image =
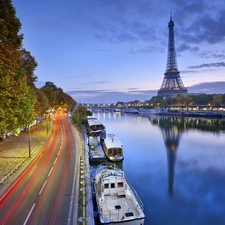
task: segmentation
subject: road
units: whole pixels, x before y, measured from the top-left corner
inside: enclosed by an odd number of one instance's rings
[[[0,225],[26,225],[30,224],[34,225],[55,224],[53,225],[61,224],[65,225],[76,224],[77,218],[77,197],[76,195],[78,187],[79,177],[79,161],[82,147],[80,142],[74,137],[77,135],[69,123],[65,114],[58,112],[53,118],[52,132],[48,140],[40,152],[13,184],[9,190],[1,197],[0,206]]]

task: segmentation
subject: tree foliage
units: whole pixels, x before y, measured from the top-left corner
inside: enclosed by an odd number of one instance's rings
[[[47,97],[45,93],[40,89],[37,89],[35,90],[36,102],[34,106],[35,117],[42,117],[45,113],[46,115],[46,113],[49,108],[48,98]]]
[[[75,112],[71,115],[73,116],[71,117],[74,124],[78,127],[80,127],[81,123],[85,121],[86,121],[88,115],[89,117],[92,113],[85,108],[86,107],[80,106],[74,111]]]
[[[35,60],[35,59],[31,54],[30,52],[23,48],[22,49],[21,51],[22,55],[22,64],[21,68],[24,72],[26,76],[26,80],[28,85],[34,88],[35,88],[34,82],[38,81],[37,80],[37,76],[35,76],[34,71],[38,64],[37,63]]]
[[[215,106],[219,107],[222,101],[222,96],[220,95],[213,95],[213,102],[215,105]]]
[[[32,95],[31,88],[27,85],[26,76],[26,70],[22,66],[23,63],[22,58],[22,43],[23,35],[18,33],[21,27],[19,19],[15,16],[16,12],[10,0],[1,1],[0,2],[0,70],[0,96],[1,100],[0,105],[0,136],[3,136],[5,132],[14,132],[20,127],[30,124],[33,118],[33,106],[35,102],[35,99]]]
[[[182,94],[181,94],[176,97],[176,101],[178,102],[183,106],[188,106],[192,101],[193,100],[191,96],[186,95]]]
[[[165,102],[163,98],[164,97],[159,96],[156,96],[152,97],[150,101],[148,102],[154,106],[158,106],[156,107],[160,106],[164,106]]]
[[[17,133],[18,128],[27,126],[33,122],[35,116],[43,116],[49,108],[49,106],[53,108],[57,105],[59,107],[63,107],[70,111],[77,103],[68,95],[64,93],[62,89],[57,87],[51,82],[47,82],[43,88],[37,89],[34,84],[37,80],[37,76],[35,76],[34,72],[37,66],[37,63],[31,53],[22,46],[23,35],[20,31],[21,25],[20,21],[16,16],[16,11],[12,4],[12,0],[0,0],[0,76],[0,122],[0,139],[5,133],[12,132]]]
[[[54,108],[56,99],[56,94],[54,90],[55,89],[51,89],[53,88],[47,86],[46,84],[45,86],[41,87],[42,92],[45,93],[46,96],[48,100],[48,103],[51,108]]]
[[[49,81],[45,83],[45,84],[41,89],[46,95],[48,100],[49,106],[53,108],[56,108],[61,107],[67,109],[68,111],[72,110],[75,106],[76,105],[76,101],[70,96],[62,91],[64,90],[58,87],[52,82]]]
[[[161,97],[155,96],[150,99],[149,102],[151,104],[154,106],[161,106],[159,107],[166,106],[187,106],[196,105],[200,106],[209,105],[213,105],[217,107],[221,105],[221,104],[225,104],[225,94],[221,95],[210,94],[190,95],[185,95],[181,94],[175,97],[171,97],[164,99]]]

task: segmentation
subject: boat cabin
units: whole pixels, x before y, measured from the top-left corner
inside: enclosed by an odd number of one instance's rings
[[[124,180],[123,173],[114,172],[110,173],[110,171],[108,174],[104,174],[100,179],[102,179],[102,183],[101,181],[99,182],[103,184],[102,191],[102,197],[107,196],[112,196],[125,197],[125,184]]]
[[[105,126],[97,119],[93,117],[89,117],[87,120],[87,124],[86,131],[88,136],[97,137],[97,136],[101,136],[101,139],[104,139],[105,137]]]
[[[122,161],[124,159],[123,152],[123,146],[119,138],[118,138],[113,134],[109,134],[104,140],[103,145],[103,149],[105,153],[107,158],[111,161]]]

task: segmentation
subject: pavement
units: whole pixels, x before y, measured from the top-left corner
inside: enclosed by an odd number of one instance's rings
[[[81,205],[78,205],[78,208],[82,208],[82,217],[77,218],[78,223],[76,224],[91,225],[95,225],[95,221],[93,208],[92,193],[92,188],[91,183],[92,183],[90,175],[90,167],[88,150],[88,146],[85,140],[86,135],[84,130],[80,133],[77,128],[72,124],[71,124],[73,131],[75,134],[77,149],[81,154],[78,153],[77,157],[80,157],[80,175],[78,195],[78,199],[82,200],[78,202],[82,202]]]

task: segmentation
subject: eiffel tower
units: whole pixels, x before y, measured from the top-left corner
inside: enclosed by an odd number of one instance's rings
[[[172,14],[170,14],[170,20],[168,24],[169,30],[168,50],[167,61],[166,71],[164,74],[164,79],[160,89],[158,91],[158,95],[156,96],[161,96],[165,98],[169,97],[176,96],[179,94],[187,94],[187,90],[184,86],[180,76],[180,72],[178,69],[176,58],[175,44],[174,35],[174,23],[172,19]]]

